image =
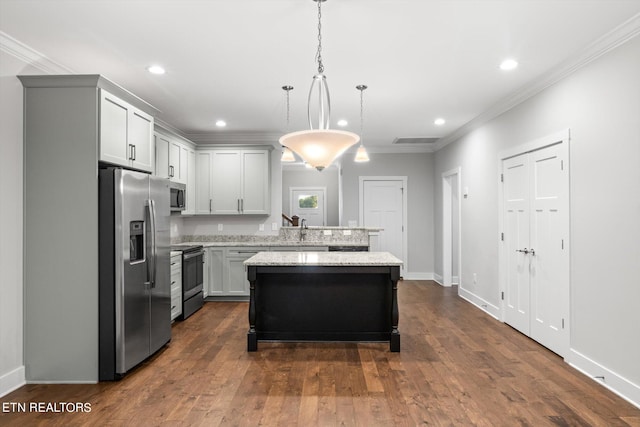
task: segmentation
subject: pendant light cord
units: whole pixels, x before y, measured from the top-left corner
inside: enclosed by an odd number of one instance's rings
[[[363,121],[364,123],[363,114],[363,95],[364,91],[369,86],[363,85],[359,85],[355,87],[360,91],[360,144],[362,147],[363,143]]]
[[[316,0],[318,5],[318,46],[315,60],[318,64],[318,73],[321,74],[323,73],[324,69],[321,52],[322,50],[322,41],[321,28],[322,30],[321,21],[322,16],[321,11],[321,5],[324,0]]]

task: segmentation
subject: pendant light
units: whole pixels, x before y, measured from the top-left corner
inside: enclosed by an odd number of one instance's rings
[[[293,86],[287,85],[281,87],[286,91],[286,104],[287,108],[286,113],[287,133],[289,130],[290,106],[289,95],[289,91],[293,90]],[[281,159],[281,162],[294,162],[296,161],[295,157],[293,153],[288,147],[282,146],[283,148]]]
[[[360,145],[357,151],[355,156],[354,161],[359,163],[362,162],[367,162],[370,160],[367,152],[363,144],[363,92],[367,89],[367,85],[359,85],[355,88],[360,91]]]
[[[316,55],[316,61],[318,65],[318,73],[313,76],[308,98],[308,110],[309,130],[298,131],[286,134],[279,139],[280,144],[291,149],[301,157],[308,164],[320,171],[326,168],[349,148],[359,141],[359,136],[351,132],[329,129],[330,119],[330,98],[322,60],[321,5],[325,0],[314,0],[318,6],[318,47]],[[311,118],[312,108],[312,98],[318,100],[318,118],[317,129],[315,129]],[[314,88],[318,93],[314,96]]]

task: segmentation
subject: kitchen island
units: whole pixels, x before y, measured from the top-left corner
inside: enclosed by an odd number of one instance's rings
[[[250,288],[248,351],[257,351],[257,341],[388,341],[392,352],[400,352],[400,336],[398,325],[397,283],[399,279],[402,261],[386,252],[260,252],[245,261]]]

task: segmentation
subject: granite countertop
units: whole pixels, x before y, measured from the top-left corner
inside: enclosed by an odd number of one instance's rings
[[[332,241],[328,242],[308,241],[263,241],[257,240],[255,241],[219,241],[201,242],[197,241],[191,242],[183,242],[174,245],[177,246],[184,246],[201,245],[206,248],[207,247],[297,247],[307,247],[352,246],[356,246],[369,247],[367,243],[348,241]]]
[[[244,266],[400,266],[403,264],[401,260],[387,252],[261,252],[244,261]]]

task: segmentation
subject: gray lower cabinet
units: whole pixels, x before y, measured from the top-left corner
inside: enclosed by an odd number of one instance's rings
[[[205,285],[207,297],[223,297],[233,299],[232,297],[244,297],[249,296],[249,284],[245,267],[243,262],[258,252],[273,251],[297,251],[301,252],[318,251],[327,251],[328,247],[306,246],[296,246],[246,247],[213,247],[207,248],[205,258],[207,263],[206,270],[203,277]]]
[[[171,283],[171,320],[175,319],[182,314],[182,255],[172,255],[170,259]]]
[[[208,263],[207,276],[205,282],[206,286],[208,289],[208,296],[222,296],[227,295],[224,284],[224,276],[225,248],[209,248],[206,250],[208,257]]]
[[[266,248],[259,248],[241,247],[235,248],[231,247],[226,249],[225,270],[225,280],[227,285],[227,295],[240,296],[249,296],[249,283],[247,279],[246,270],[244,265],[244,261],[261,251],[269,250]]]

